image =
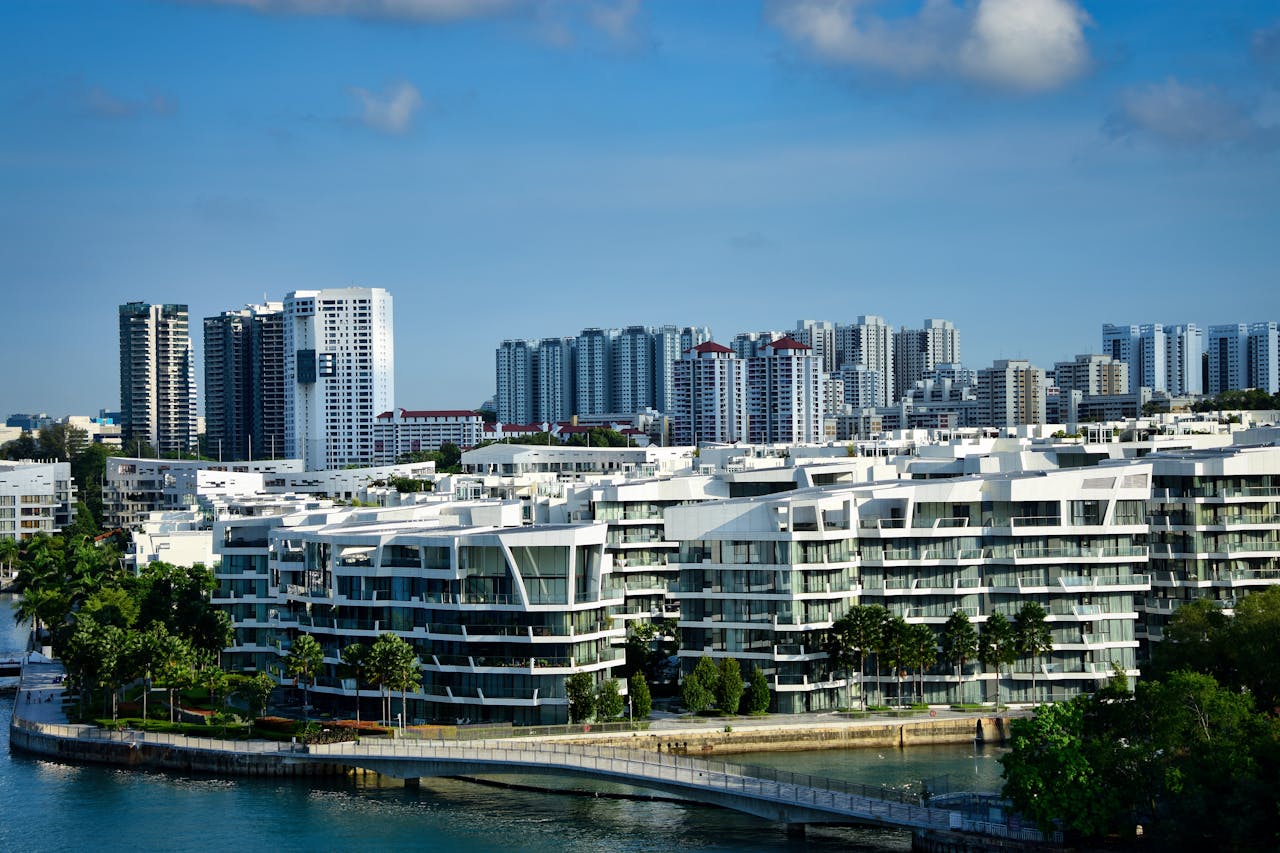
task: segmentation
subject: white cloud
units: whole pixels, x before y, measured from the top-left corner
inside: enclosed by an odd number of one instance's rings
[[[1267,122],[1258,112],[1214,86],[1193,86],[1170,78],[1162,83],[1128,89],[1122,93],[1118,110],[1108,120],[1106,127],[1113,136],[1124,138],[1142,136],[1163,144],[1184,148],[1236,148],[1273,149],[1280,146],[1280,125]]]
[[[180,0],[187,3],[244,7],[261,13],[321,16],[344,16],[425,23],[454,21],[485,16],[515,8],[518,4],[517,0]]]
[[[592,6],[589,11],[590,21],[595,27],[617,42],[626,42],[637,38],[637,17],[641,7],[640,0],[622,0],[614,4],[601,4]]]
[[[152,94],[142,98],[132,99],[118,96],[98,86],[93,86],[84,90],[81,95],[82,104],[89,113],[100,118],[131,118],[143,116],[171,116],[177,112],[177,102],[170,97],[162,94]]]
[[[389,134],[401,134],[407,131],[411,125],[414,117],[423,104],[423,99],[418,89],[408,82],[401,82],[390,87],[383,93],[375,93],[359,87],[352,87],[348,90],[360,102],[361,112],[358,120],[367,127]]]
[[[1035,92],[1057,88],[1084,74],[1091,64],[1084,28],[1091,21],[1075,0],[977,0],[971,3],[954,0],[924,0],[914,14],[890,17],[874,11],[880,0],[779,0],[770,6],[770,19],[783,33],[825,62],[864,68],[908,78],[958,76],[985,84],[1017,91]]]

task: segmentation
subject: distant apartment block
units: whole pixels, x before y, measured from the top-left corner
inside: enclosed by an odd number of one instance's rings
[[[464,449],[472,448],[484,438],[484,419],[477,411],[463,410],[398,410],[380,413],[375,419],[373,428],[374,446],[374,463],[378,465],[392,464],[407,454],[438,450],[443,444],[450,443]]]
[[[713,443],[731,443],[745,439],[749,430],[746,401],[746,363],[728,347],[709,341],[696,346],[675,364],[675,390],[673,410],[672,440],[675,445],[699,445]]]
[[[147,442],[160,453],[188,453],[197,446],[197,393],[187,305],[172,304],[156,305],[132,301],[119,307],[120,387],[123,440],[139,439]]]
[[[204,319],[205,432],[208,455],[222,459],[274,458],[285,452],[285,411],[283,303],[275,302],[227,312]]]
[[[979,370],[977,396],[982,412],[983,420],[986,425],[1000,427],[1044,423],[1046,419],[1046,376],[1044,370],[1033,366],[1025,360],[996,360],[992,367]]]

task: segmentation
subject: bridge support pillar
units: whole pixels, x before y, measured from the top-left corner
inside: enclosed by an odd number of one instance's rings
[[[797,840],[804,840],[806,835],[806,825],[801,823],[788,823],[786,826],[786,834],[788,839]]]
[[[419,777],[413,777],[404,779],[404,787],[408,790],[416,790],[421,788],[421,781]]]

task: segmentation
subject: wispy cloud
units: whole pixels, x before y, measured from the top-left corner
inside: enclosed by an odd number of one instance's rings
[[[340,16],[422,23],[443,23],[487,16],[519,8],[520,0],[175,0],[192,5],[216,5],[246,8],[264,14],[319,16]]]
[[[1128,89],[1121,93],[1118,109],[1107,120],[1105,128],[1113,136],[1119,138],[1142,137],[1164,145],[1180,148],[1272,150],[1280,146],[1280,125],[1266,121],[1254,107],[1236,99],[1217,87],[1185,84],[1172,77],[1160,83]]]
[[[1267,63],[1280,63],[1280,19],[1269,26],[1258,29],[1252,34],[1251,45],[1254,55],[1260,60]]]
[[[389,87],[385,92],[377,93],[358,87],[349,87],[349,93],[359,101],[360,114],[356,119],[363,125],[383,133],[396,135],[405,133],[410,127],[416,114],[423,106],[423,99],[418,89],[406,80]]]
[[[1084,30],[1091,20],[1075,0],[979,0],[975,3],[952,0],[925,0],[913,14],[901,16],[880,15],[875,8],[885,4],[880,0],[775,0],[769,6],[769,18],[778,29],[822,62],[868,70],[905,78],[960,78],[1013,91],[1038,92],[1058,88],[1086,73],[1092,64]]]
[[[141,98],[132,99],[116,95],[99,86],[90,86],[83,89],[80,96],[81,105],[90,114],[99,118],[120,119],[148,116],[171,116],[177,112],[177,102],[171,97],[161,94],[151,94]]]

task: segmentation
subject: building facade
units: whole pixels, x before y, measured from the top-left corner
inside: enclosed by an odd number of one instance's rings
[[[392,297],[384,288],[348,288],[289,292],[284,302],[285,455],[303,459],[308,470],[371,464],[374,454],[373,424],[376,414],[391,410],[394,398],[394,350]]]
[[[148,442],[158,453],[188,453],[197,447],[197,391],[194,370],[194,358],[190,337],[187,305],[132,302],[119,306],[120,378],[122,437],[125,442],[136,439]]]
[[[266,303],[204,319],[205,430],[208,455],[223,459],[271,458],[285,452],[283,303]]]

